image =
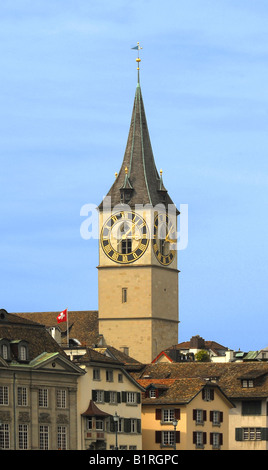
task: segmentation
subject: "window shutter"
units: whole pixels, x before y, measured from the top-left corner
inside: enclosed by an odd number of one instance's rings
[[[195,409],[193,409],[193,420],[196,420],[197,412],[197,410]]]
[[[137,419],[137,433],[139,433],[140,435],[141,431],[141,420],[139,419]]]
[[[161,431],[155,431],[155,443],[161,444]]]
[[[110,402],[110,392],[108,391],[104,391],[104,400],[107,404],[108,403]]]
[[[219,444],[222,445],[223,445],[223,435],[221,432],[219,435]]]
[[[137,396],[137,403],[140,404],[141,402],[141,395],[138,391]]]
[[[242,441],[242,428],[236,428],[235,431],[235,440],[238,441]]]
[[[203,421],[206,421],[207,419],[207,414],[206,410],[203,410]]]
[[[122,394],[122,403],[126,403],[126,400],[127,396],[125,391],[123,391]]]
[[[114,433],[115,431],[115,423],[113,418],[111,415],[110,420],[110,432]]]
[[[195,432],[193,432],[193,444],[196,444],[197,433]]]
[[[96,390],[92,390],[92,400],[95,401],[97,400],[97,391]]]
[[[210,445],[213,445],[213,433],[210,433]]]
[[[214,389],[210,389],[210,399],[213,400],[214,400]]]
[[[213,411],[210,411],[210,422],[213,422]]]
[[[180,409],[175,409],[175,413],[174,414],[176,419],[179,420],[180,420]]]
[[[267,442],[268,438],[268,428],[261,428],[261,438],[262,440],[266,440]]]
[[[223,420],[223,412],[220,412],[220,421],[222,424]]]
[[[124,419],[124,432],[126,433],[130,433],[131,429],[131,420],[129,419]]]
[[[206,444],[207,442],[207,436],[206,432],[203,432],[203,444]]]
[[[176,443],[180,443],[180,431],[176,431]]]
[[[204,401],[205,397],[205,390],[203,387],[202,392],[202,398]]]
[[[117,403],[121,403],[121,393],[119,392],[117,392]]]
[[[155,419],[157,420],[161,420],[161,414],[162,416],[161,409],[156,409],[155,412]]]

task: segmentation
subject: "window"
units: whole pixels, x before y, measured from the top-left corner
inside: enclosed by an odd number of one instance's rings
[[[113,382],[113,370],[106,370],[106,381],[109,382]]]
[[[163,411],[162,418],[163,422],[172,422],[174,419],[174,409],[163,409]]]
[[[156,398],[156,393],[157,395],[156,391],[157,393],[156,389],[153,389],[149,390],[149,397],[152,398]]]
[[[3,359],[7,360],[8,358],[8,346],[5,344],[3,344],[2,349],[2,355]]]
[[[98,381],[100,381],[100,369],[93,369],[93,380]]]
[[[214,389],[208,388],[204,388],[202,391],[202,397],[204,401],[210,401],[214,400]]]
[[[175,442],[174,435],[174,431],[163,431],[162,434],[162,444],[168,446],[174,446]]]
[[[114,404],[117,403],[117,392],[113,391],[110,391],[109,394],[109,402]]]
[[[48,407],[48,389],[39,389],[39,407]]]
[[[95,396],[95,401],[94,398],[93,397],[93,401],[99,402],[97,403],[103,403],[104,401],[104,391],[102,390],[96,390],[95,393],[96,391]]]
[[[122,303],[126,303],[127,301],[127,288],[122,288]]]
[[[212,422],[213,426],[220,426],[220,423],[223,422],[223,413],[219,411],[214,410],[210,412],[210,421]]]
[[[118,375],[118,382],[121,383],[123,382],[123,375],[124,374],[120,373]]]
[[[136,404],[137,402],[136,397],[136,393],[134,392],[127,392],[127,403]]]
[[[254,385],[253,380],[248,380],[244,379],[243,381],[242,379],[242,387],[245,388],[253,388]]]
[[[57,407],[60,408],[66,408],[66,390],[64,390],[60,389],[56,391]]]
[[[242,437],[243,440],[261,440],[261,428],[243,428]]]
[[[8,386],[0,386],[0,405],[8,405],[9,403],[9,391]]]
[[[220,447],[223,443],[223,435],[220,433],[211,433],[210,436],[210,443],[214,449],[219,449]]]
[[[93,428],[93,419],[92,417],[88,417],[86,421],[86,429],[88,430],[92,430]]]
[[[9,449],[10,447],[10,431],[9,424],[0,424],[0,449]]]
[[[27,360],[27,349],[25,345],[22,345],[20,348],[20,360],[25,361]]]
[[[26,424],[19,424],[19,449],[24,450],[28,449],[28,425]]]
[[[122,250],[122,254],[126,254],[131,253],[132,249],[132,240],[127,238],[128,239],[122,240],[121,248]]]
[[[193,412],[193,420],[195,420],[196,424],[199,425],[203,425],[207,418],[206,415],[206,410],[198,409],[194,409]]]
[[[136,433],[137,431],[137,420],[135,419],[130,419],[130,432],[132,433]]]
[[[39,436],[40,446],[40,450],[48,450],[49,448],[49,427],[46,425],[41,425],[39,429]]]
[[[27,388],[25,387],[19,386],[17,390],[17,396],[18,406],[27,406],[28,402],[27,395]]]
[[[206,433],[204,432],[193,432],[193,442],[196,446],[198,448],[203,448],[206,443]]]
[[[104,423],[103,419],[101,419],[97,417],[96,420],[96,430],[101,431],[105,430],[104,429]]]
[[[67,448],[67,431],[65,426],[58,426],[57,433],[57,439],[58,449],[62,450],[66,450]]]

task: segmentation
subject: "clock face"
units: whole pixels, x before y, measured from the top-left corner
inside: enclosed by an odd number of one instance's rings
[[[154,222],[153,249],[156,257],[160,264],[165,265],[165,266],[170,265],[175,258],[176,238],[176,231],[175,227],[169,218],[167,214],[159,214],[155,217]]]
[[[103,251],[111,260],[121,264],[126,264],[134,262],[142,256],[148,247],[149,241],[149,229],[144,219],[136,213],[131,211],[122,211],[112,215],[105,223],[102,228],[100,238]]]

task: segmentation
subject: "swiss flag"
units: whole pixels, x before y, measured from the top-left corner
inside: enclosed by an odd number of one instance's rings
[[[58,323],[62,322],[66,322],[67,320],[67,309],[66,309],[60,313],[57,317],[57,321]]]

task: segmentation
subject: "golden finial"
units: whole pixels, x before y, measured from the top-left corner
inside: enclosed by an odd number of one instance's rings
[[[125,167],[125,172],[126,176],[128,173],[128,169],[129,168]]]
[[[137,66],[138,74],[138,84],[139,82],[139,73],[140,67],[139,69],[139,64],[141,60],[139,57],[139,52],[142,48],[139,43],[140,42],[137,42],[137,46],[136,46],[131,49],[137,50],[138,52],[138,58],[137,56],[136,60],[138,67]]]
[[[161,174],[161,177],[163,172],[161,168],[160,170],[160,176]]]
[[[118,174],[119,173],[115,172],[115,178],[117,178]]]

